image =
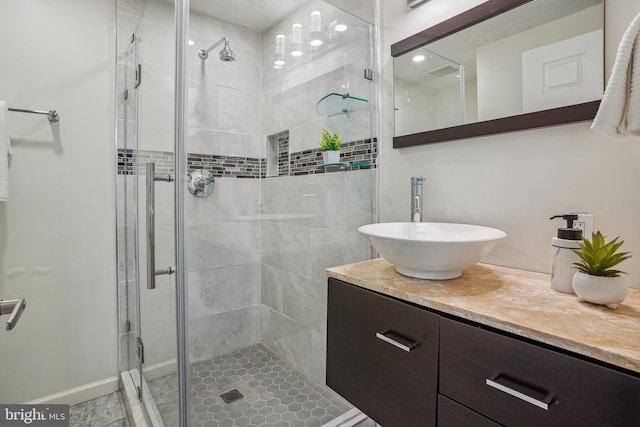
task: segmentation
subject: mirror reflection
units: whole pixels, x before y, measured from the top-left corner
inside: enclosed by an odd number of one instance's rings
[[[582,103],[601,99],[604,91],[603,41],[604,4],[602,0],[534,0],[507,12],[394,58],[395,135],[399,136]]]

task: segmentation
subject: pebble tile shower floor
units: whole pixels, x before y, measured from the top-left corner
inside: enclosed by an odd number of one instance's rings
[[[334,393],[306,376],[262,345],[260,344],[225,355],[191,365],[190,392],[191,415],[190,424],[194,427],[230,427],[239,426],[302,427],[319,427],[330,421],[339,415],[351,409],[350,405]],[[177,376],[173,374],[148,382],[149,388],[166,426],[177,425]],[[236,388],[244,397],[232,403],[225,403],[219,395]]]

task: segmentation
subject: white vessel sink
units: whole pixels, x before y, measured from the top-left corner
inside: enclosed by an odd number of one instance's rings
[[[433,279],[437,280],[452,279],[460,276],[463,270],[474,265],[492,250],[500,240],[506,237],[506,232],[493,228],[474,225],[450,223],[414,222],[398,222],[396,223],[379,223],[360,226],[359,231],[369,237],[371,243],[383,258],[394,265],[397,272],[404,275],[424,279]]]

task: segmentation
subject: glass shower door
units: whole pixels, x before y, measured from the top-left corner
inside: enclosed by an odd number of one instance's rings
[[[119,246],[118,250],[120,279],[119,306],[121,334],[121,370],[133,381],[130,399],[142,401],[152,419],[157,415],[157,409],[175,394],[176,387],[169,380],[163,388],[163,397],[154,402],[147,384],[155,379],[176,373],[176,300],[175,296],[174,185],[174,42],[175,36],[174,7],[171,2],[156,0],[145,2],[118,0],[118,91],[118,182]]]
[[[174,59],[175,31],[173,2],[153,0],[148,2],[140,23],[140,39],[139,72],[141,77],[138,89],[138,189],[138,244],[140,273],[139,300],[139,325],[138,350],[140,370],[147,383],[159,378],[168,378],[162,384],[163,396],[154,402],[161,414],[169,400],[177,399],[175,382],[171,379],[176,370],[176,302],[175,261],[175,209],[174,194],[175,188],[174,121]],[[151,393],[143,388],[143,399],[152,399]],[[173,415],[166,415],[165,424],[172,425]]]

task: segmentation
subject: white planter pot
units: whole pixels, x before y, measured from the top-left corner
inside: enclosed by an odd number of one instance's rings
[[[622,302],[626,297],[628,293],[628,288],[622,276],[614,277],[593,276],[577,271],[574,275],[572,281],[572,285],[575,292],[578,297],[579,301],[585,301],[606,306],[611,309],[615,309],[618,303]]]
[[[323,151],[323,163],[326,164],[332,164],[339,163],[340,161],[340,151],[338,150],[336,151]]]

